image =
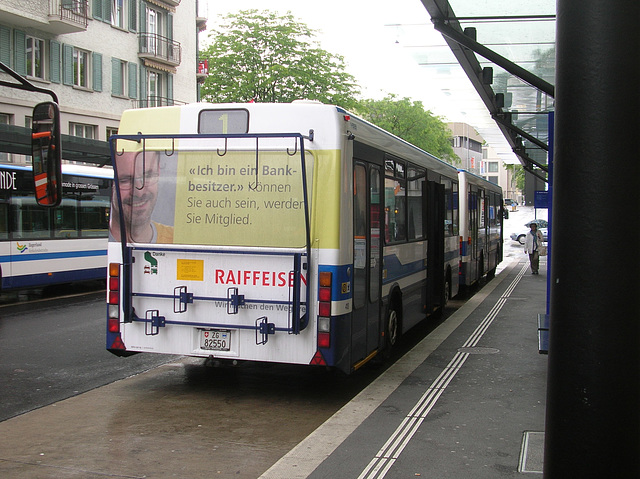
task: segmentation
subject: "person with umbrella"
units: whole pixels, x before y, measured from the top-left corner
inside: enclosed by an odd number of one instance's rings
[[[537,275],[539,270],[539,262],[540,250],[543,246],[543,235],[537,228],[537,224],[533,221],[528,224],[530,230],[527,234],[525,242],[525,254],[529,254],[529,256],[532,274]]]

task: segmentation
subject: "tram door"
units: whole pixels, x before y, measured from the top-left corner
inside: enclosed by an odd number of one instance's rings
[[[444,265],[445,189],[444,185],[431,181],[425,183],[426,191],[423,197],[426,203],[423,209],[426,215],[425,222],[426,227],[427,245],[427,276],[426,299],[425,304],[427,309],[426,313],[431,313],[434,309],[442,304],[444,297]]]
[[[478,193],[475,191],[469,191],[468,195],[469,229],[469,233],[471,237],[469,269],[468,274],[470,282],[473,282],[477,280],[478,273],[479,221],[478,198]]]
[[[380,279],[382,257],[381,230],[381,172],[378,166],[357,162],[354,166],[354,185],[353,218],[354,222],[353,253],[354,258],[353,291],[353,300],[351,358],[354,363],[366,357],[378,347],[380,339]]]

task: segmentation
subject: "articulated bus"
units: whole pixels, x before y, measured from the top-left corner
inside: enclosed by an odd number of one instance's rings
[[[107,350],[123,356],[140,352],[168,353],[208,358],[329,366],[350,373],[377,355],[384,357],[401,335],[446,304],[447,300],[458,293],[460,256],[459,172],[454,167],[338,107],[309,102],[285,104],[197,104],[125,111],[118,134],[111,139],[115,191],[110,221],[107,338]]]
[[[59,283],[106,278],[107,264],[107,242],[113,170],[71,165],[63,165],[62,199],[61,204],[54,208],[45,208],[36,204],[32,168],[23,166],[0,165],[0,290],[46,286]]]
[[[464,287],[474,284],[486,274],[490,277],[494,275],[498,265],[502,260],[503,228],[503,204],[502,191],[499,186],[471,173],[460,169],[459,174],[461,225],[460,230],[460,285]]]

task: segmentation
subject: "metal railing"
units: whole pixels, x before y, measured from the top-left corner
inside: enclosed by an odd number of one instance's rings
[[[183,105],[188,103],[165,97],[150,95],[143,99],[136,100],[132,100],[132,104],[133,108],[150,108],[166,106]]]
[[[139,33],[139,54],[140,56],[152,58],[169,64],[177,67],[181,62],[181,47],[180,43],[160,35],[151,33]]]
[[[75,23],[85,28],[88,26],[88,0],[49,0],[49,15],[52,17],[59,17],[60,20]]]

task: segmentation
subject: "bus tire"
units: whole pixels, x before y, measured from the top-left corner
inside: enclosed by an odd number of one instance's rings
[[[384,347],[383,354],[385,358],[389,357],[393,348],[394,348],[398,341],[400,328],[400,318],[397,309],[394,304],[389,304],[388,311],[385,319],[384,340]]]
[[[443,293],[442,308],[446,307],[451,297],[451,290],[450,273],[448,273],[446,277],[445,277],[443,289],[444,289]]]

